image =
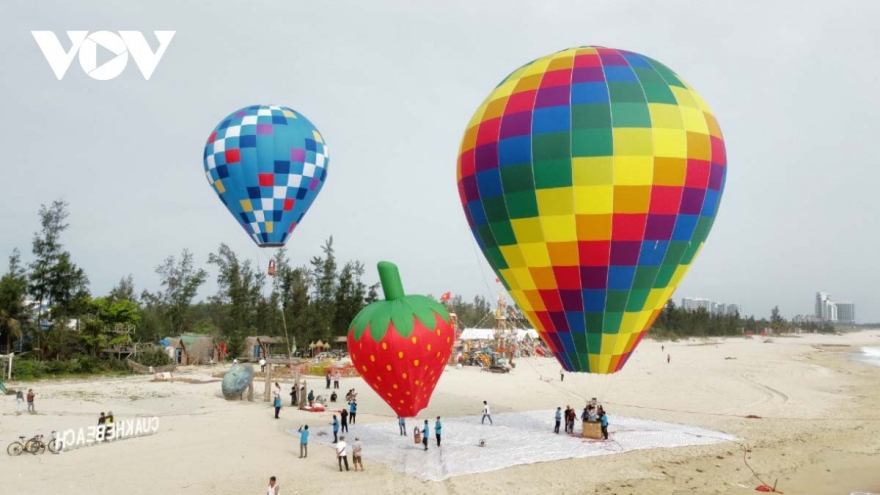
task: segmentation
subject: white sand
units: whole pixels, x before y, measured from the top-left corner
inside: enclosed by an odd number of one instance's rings
[[[131,378],[27,383],[37,394],[37,415],[14,416],[14,397],[0,397],[0,448],[20,436],[95,425],[98,412],[112,410],[119,420],[138,415],[157,415],[161,420],[159,434],[88,447],[58,455],[8,457],[0,452],[0,492],[14,494],[66,494],[125,495],[185,493],[226,494],[264,493],[269,475],[277,475],[283,494],[358,493],[407,494],[473,493],[704,493],[753,493],[757,482],[743,461],[743,449],[735,443],[650,450],[518,466],[492,472],[459,476],[440,482],[423,482],[365,457],[365,473],[338,473],[329,437],[330,413],[304,413],[285,406],[278,421],[268,403],[227,402],[221,398],[219,382],[204,384],[150,382],[151,376]],[[509,375],[482,373],[475,368],[446,371],[421,419],[479,414],[484,398],[496,413],[544,410],[567,405],[583,408],[584,398],[597,397],[606,406],[614,433],[614,415],[685,424],[724,432],[740,438],[751,450],[748,462],[768,484],[779,479],[779,489],[788,493],[819,493],[880,492],[880,472],[875,469],[880,453],[880,369],[846,360],[843,347],[818,347],[822,345],[880,345],[880,331],[843,335],[764,339],[728,339],[709,344],[696,340],[674,343],[643,342],[622,372],[611,376],[568,374],[562,382],[554,359],[517,360],[518,367]],[[351,427],[350,438],[356,436],[358,425],[395,419],[394,413],[359,379],[342,379],[341,394],[355,386],[359,392],[358,424]],[[298,459],[298,440],[284,432],[306,422],[313,430],[308,460]],[[185,377],[211,380],[209,368],[185,370]],[[308,384],[317,393],[325,393],[323,378],[311,377]],[[751,413],[764,419],[743,419]]]

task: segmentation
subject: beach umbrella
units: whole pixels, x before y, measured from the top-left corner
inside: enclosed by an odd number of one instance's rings
[[[605,374],[620,370],[666,304],[701,249],[716,218],[727,171],[725,145],[719,126],[707,104],[680,76],[658,61],[630,51],[588,46],[563,50],[527,63],[502,80],[475,112],[462,138],[457,165],[457,185],[463,209],[477,243],[505,288],[566,370]]]

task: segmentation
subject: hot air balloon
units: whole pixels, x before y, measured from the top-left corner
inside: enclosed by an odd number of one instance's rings
[[[605,374],[619,372],[663,308],[704,244],[716,216],[726,177],[725,146],[718,123],[703,99],[675,72],[653,59],[629,51],[590,46],[568,49],[537,59],[515,70],[492,91],[472,117],[462,140],[457,165],[457,184],[462,205],[476,241],[506,289],[566,370]]]
[[[260,247],[280,247],[285,244],[320,192],[326,179],[329,161],[328,150],[323,136],[305,116],[289,108],[272,105],[254,105],[235,111],[222,120],[211,133],[204,148],[204,166],[207,179],[223,203],[253,241]]]
[[[387,261],[382,261],[377,264],[385,300],[374,302],[360,311],[351,323],[347,341],[353,365],[371,388],[401,417],[414,417],[427,406],[442,372],[449,361],[455,336],[450,316],[443,304],[421,295],[405,295],[397,266]]]

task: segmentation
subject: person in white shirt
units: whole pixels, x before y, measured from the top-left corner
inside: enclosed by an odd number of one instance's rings
[[[344,462],[346,472],[350,470],[349,469],[347,458],[347,446],[345,441],[345,436],[342,436],[336,444],[336,454],[338,459],[339,467],[339,471],[342,472],[342,467]]]
[[[490,424],[491,425],[493,425],[492,419],[490,413],[490,409],[488,405],[487,401],[484,400],[483,414],[481,422],[481,424],[484,424],[485,419],[489,418]]]
[[[266,361],[263,357],[259,360],[259,364],[261,368],[261,372],[265,372],[266,370]]]
[[[269,481],[269,485],[267,488],[267,495],[279,495],[280,491],[280,486],[276,482],[276,477],[272,476]]]

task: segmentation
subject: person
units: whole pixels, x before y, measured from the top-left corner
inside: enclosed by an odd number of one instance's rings
[[[265,372],[266,370],[266,361],[263,357],[259,360],[259,364],[261,368],[261,372]]]
[[[352,455],[353,453],[353,463],[354,471],[357,471],[358,466],[360,466],[360,470],[364,471],[362,463],[362,445],[359,437],[356,437],[353,446]]]
[[[105,434],[106,425],[105,427],[106,419],[105,412],[101,412],[99,417],[98,420],[97,428],[99,433],[98,434],[102,436]]]
[[[560,369],[560,381],[564,381],[564,369]]]
[[[275,381],[275,385],[273,390],[275,413],[275,419],[279,419],[279,415],[282,403],[281,402],[281,389],[279,383]]]
[[[600,414],[599,418],[601,422],[601,429],[604,439],[607,440],[608,438],[608,420],[607,415],[603,410]]]
[[[35,394],[33,390],[34,389],[29,389],[27,396],[27,408],[29,413],[35,413],[35,409],[34,402]]]
[[[341,432],[343,432],[347,433],[348,431],[348,426],[347,422],[348,418],[348,414],[347,409],[343,408],[340,413],[341,421]]]
[[[109,441],[113,437],[114,433],[114,425],[115,419],[112,411],[108,411],[105,421],[105,441]]]
[[[326,384],[326,388],[329,389],[330,389],[331,380],[331,376],[330,371],[331,370],[327,369],[325,374]]]
[[[357,408],[357,404],[355,400],[351,400],[353,401],[349,402],[350,408],[349,412],[350,416],[350,422],[351,424],[355,424],[356,420]]]
[[[483,403],[484,404],[482,417],[481,424],[484,424],[485,419],[489,419],[491,425],[493,424],[492,419],[490,413],[490,409],[488,405],[487,401],[484,400]]]
[[[340,437],[340,441],[336,443],[336,452],[338,460],[339,466],[339,471],[342,472],[342,466],[344,461],[346,471],[349,471],[347,456],[347,447],[344,436]]]
[[[333,391],[330,397],[330,401],[332,402],[336,402],[338,397],[336,392],[334,391]]]
[[[339,423],[336,417],[336,415],[332,415],[332,427],[333,431],[334,439],[333,443],[338,443],[338,439],[337,438],[339,430]]]
[[[22,389],[18,389],[16,392],[16,415],[20,415],[24,409],[24,395]]]
[[[428,431],[429,427],[427,418],[424,422],[424,425],[421,433],[422,435],[422,442],[424,446],[424,451],[428,451]]]
[[[598,417],[598,412],[596,408],[595,409],[591,403],[588,407],[588,421],[593,422],[597,421]]]
[[[669,364],[671,360],[671,354],[667,354],[667,363]]]
[[[665,352],[665,346],[663,345],[661,345],[661,352]]]
[[[406,427],[405,418],[401,416],[398,416],[398,419],[401,437],[406,435]]]
[[[280,491],[280,486],[276,482],[276,476],[271,476],[269,480],[269,485],[267,489],[267,495],[279,495]]]
[[[568,434],[568,423],[570,411],[570,406],[567,405],[566,408],[563,413],[564,427],[564,432]]]
[[[296,385],[292,386],[290,394],[291,398],[291,406],[293,406],[297,405],[297,394]]]
[[[353,397],[352,396],[354,389],[352,389],[348,391],[345,397],[346,402],[350,402],[351,401]]]
[[[308,424],[300,427],[298,431],[300,434],[300,458],[304,458],[307,457],[308,445],[309,429]]]
[[[334,389],[339,389],[339,383],[341,375],[339,371],[337,370],[333,373]],[[334,394],[335,396],[335,391]]]
[[[561,407],[557,407],[557,409],[555,413],[555,423],[554,432],[558,435],[562,417],[562,412]]]
[[[574,428],[576,417],[577,417],[575,409],[572,407],[569,412],[568,420],[567,423],[568,431],[570,434],[574,434]]]
[[[441,425],[440,416],[437,416],[435,424],[435,433],[436,437],[437,447],[440,447],[441,443],[442,423]]]
[[[313,406],[314,400],[315,398],[313,390],[310,390],[307,397],[308,403],[310,407]]]

